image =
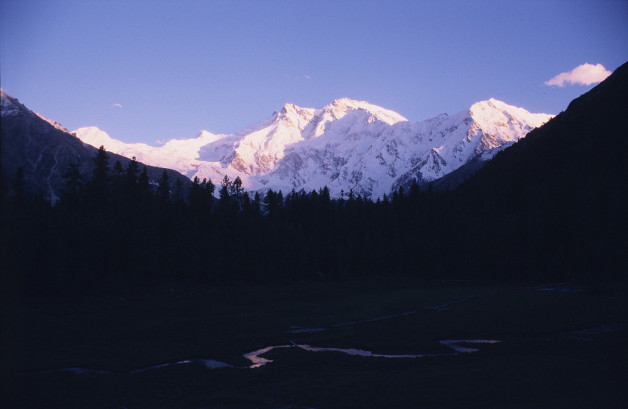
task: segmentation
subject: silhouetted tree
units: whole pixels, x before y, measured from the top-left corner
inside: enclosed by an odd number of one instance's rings
[[[242,184],[241,177],[237,176],[231,185],[231,192],[230,192],[234,199],[237,205],[240,206],[241,202],[243,189],[242,188]]]
[[[228,176],[225,175],[221,183],[221,187],[219,191],[219,208],[223,211],[228,207],[231,199],[232,183]]]
[[[104,207],[108,201],[108,195],[109,189],[108,184],[109,180],[108,171],[108,161],[109,157],[103,145],[100,146],[93,159],[94,167],[92,178],[89,186],[90,188],[90,196],[92,204],[96,208],[104,208]]]
[[[158,185],[157,190],[159,198],[164,202],[168,202],[170,197],[170,184],[168,175],[166,171],[164,170],[158,182]]]
[[[138,184],[140,191],[144,193],[149,191],[150,189],[150,182],[147,171],[147,167],[145,166],[144,166],[140,175],[138,178]]]
[[[63,175],[64,181],[64,185],[63,194],[61,200],[63,201],[72,208],[76,208],[83,197],[84,193],[84,184],[83,177],[80,171],[79,165],[76,163],[70,163]]]

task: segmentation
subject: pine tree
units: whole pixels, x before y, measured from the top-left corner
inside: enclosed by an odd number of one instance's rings
[[[64,187],[62,201],[68,204],[71,208],[75,208],[79,203],[83,195],[83,191],[84,187],[83,182],[83,177],[80,171],[79,165],[76,163],[70,163],[63,175],[64,181]]]
[[[141,173],[138,178],[138,184],[141,191],[145,192],[149,190],[150,190],[150,181],[147,172],[147,168],[148,167],[144,166]]]
[[[195,176],[193,180],[192,186],[189,192],[188,200],[190,204],[190,206],[194,209],[200,210],[202,207],[202,190],[200,182],[198,176]]]
[[[204,178],[202,183],[201,185],[204,189],[207,194],[210,198],[213,198],[213,195],[215,190],[215,186],[212,182],[211,179],[206,179]]]
[[[242,193],[243,191],[241,178],[238,175],[232,183],[231,190],[235,200],[239,206],[242,198]]]
[[[104,208],[108,200],[108,184],[109,180],[108,173],[109,170],[108,165],[108,161],[109,157],[103,145],[100,146],[93,159],[94,167],[91,183],[90,181],[90,197],[93,205],[97,208]]]
[[[320,191],[320,196],[321,202],[325,204],[329,204],[331,199],[330,198],[330,192],[328,187],[326,186],[324,186]]]
[[[256,192],[252,203],[252,212],[255,214],[260,214],[261,212],[261,200],[259,192]]]
[[[178,177],[175,181],[174,186],[173,198],[176,203],[179,203],[183,201],[183,184],[179,178]]]
[[[113,193],[114,197],[113,200],[116,204],[118,203],[125,202],[125,185],[124,170],[120,161],[117,159],[113,167],[113,175],[112,179],[113,189]]]
[[[167,202],[169,201],[170,193],[170,187],[169,178],[167,172],[164,170],[161,177],[158,182],[158,187],[157,189],[159,197],[163,202]]]
[[[251,215],[252,205],[248,192],[244,192],[243,196],[242,197],[242,213],[246,215]]]
[[[138,176],[140,172],[139,168],[139,164],[137,161],[135,156],[133,156],[132,159],[127,166],[125,174],[126,174],[126,186],[129,191],[134,191],[137,186],[138,182]]]
[[[232,187],[232,183],[226,174],[221,183],[221,187],[219,191],[219,207],[224,210],[228,205],[230,201],[230,194]]]
[[[124,172],[124,170],[120,161],[121,160],[116,160],[116,161],[113,168],[113,175],[115,179],[121,179]]]

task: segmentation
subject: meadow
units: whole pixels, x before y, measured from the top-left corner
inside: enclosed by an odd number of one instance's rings
[[[4,407],[127,408],[559,408],[623,407],[628,398],[625,387],[628,357],[627,293],[625,285],[588,287],[571,283],[521,285],[450,281],[423,281],[398,278],[261,285],[238,285],[206,290],[164,290],[142,295],[77,298],[73,300],[16,301],[3,308]],[[416,358],[390,358],[349,355],[340,351],[311,352],[294,345],[328,348],[350,348],[390,355],[434,355]],[[273,361],[254,369],[244,354],[269,346],[294,346],[271,350],[262,357]],[[478,351],[457,353],[440,340],[496,340],[490,344],[457,344]],[[210,370],[202,361],[174,364],[197,359],[215,360],[230,366]]]

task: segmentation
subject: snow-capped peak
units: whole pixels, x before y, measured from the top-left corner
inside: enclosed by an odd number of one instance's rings
[[[394,188],[414,179],[423,183],[439,178],[472,160],[486,160],[499,150],[525,136],[527,132],[550,119],[551,115],[530,113],[524,109],[509,105],[495,99],[478,102],[465,110],[453,115],[442,114],[425,121],[413,123],[395,112],[363,101],[341,98],[319,109],[301,107],[291,103],[274,112],[267,120],[231,135],[217,135],[203,130],[197,139],[171,140],[159,148],[141,144],[124,144],[93,128],[77,129],[77,136],[85,142],[129,157],[134,156],[147,164],[175,169],[191,178],[196,176],[219,182],[226,174],[232,180],[239,175],[248,190],[310,190],[328,186],[332,195],[338,197],[342,190],[374,198],[387,194]]]
[[[293,126],[301,130],[307,125],[314,115],[314,109],[310,108],[303,108],[291,103],[287,103],[280,110],[275,112],[271,118],[275,119],[271,122],[282,123],[286,126]],[[260,128],[265,128],[264,123],[262,123]]]
[[[533,114],[522,108],[507,104],[499,100],[492,98],[487,100],[478,102],[472,105],[469,110],[472,117],[477,121],[488,121],[495,120],[496,116],[501,115],[507,118],[516,118],[537,124],[534,126],[539,126],[544,123],[552,117],[552,115],[539,113],[540,114]]]
[[[347,98],[341,98],[335,100],[330,104],[324,107],[321,111],[331,114],[334,119],[340,119],[352,111],[361,111],[366,112],[373,116],[378,120],[386,123],[390,125],[400,122],[408,121],[407,119],[401,115],[393,111],[385,109],[376,105],[371,104],[365,101],[354,100]]]
[[[298,113],[304,109],[292,103],[285,103],[281,110],[281,113],[285,114],[292,113]]]
[[[515,141],[534,128],[540,126],[552,118],[552,115],[540,113],[533,114],[522,108],[510,105],[491,97],[490,99],[473,104],[469,109],[469,114],[476,124],[486,133],[493,135],[500,135],[502,140],[507,141]]]

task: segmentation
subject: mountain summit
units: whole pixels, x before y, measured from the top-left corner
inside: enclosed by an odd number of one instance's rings
[[[553,116],[545,114],[535,114],[494,99],[479,102],[454,115],[442,114],[427,120],[413,123],[397,113],[366,102],[344,98],[336,100],[320,109],[304,108],[291,104],[287,104],[260,123],[233,134],[223,135],[204,131],[195,139],[171,140],[159,148],[143,144],[127,144],[111,138],[104,132],[94,127],[77,129],[75,133],[83,142],[96,146],[104,145],[107,150],[129,157],[135,156],[141,161],[156,166],[172,168],[190,177],[208,178],[218,183],[225,175],[232,179],[239,176],[247,190],[314,190],[327,185],[333,197],[351,191],[369,198],[377,198],[416,179],[419,184],[426,184],[448,174],[471,161],[485,161],[501,150],[523,137],[531,130],[548,121]]]

